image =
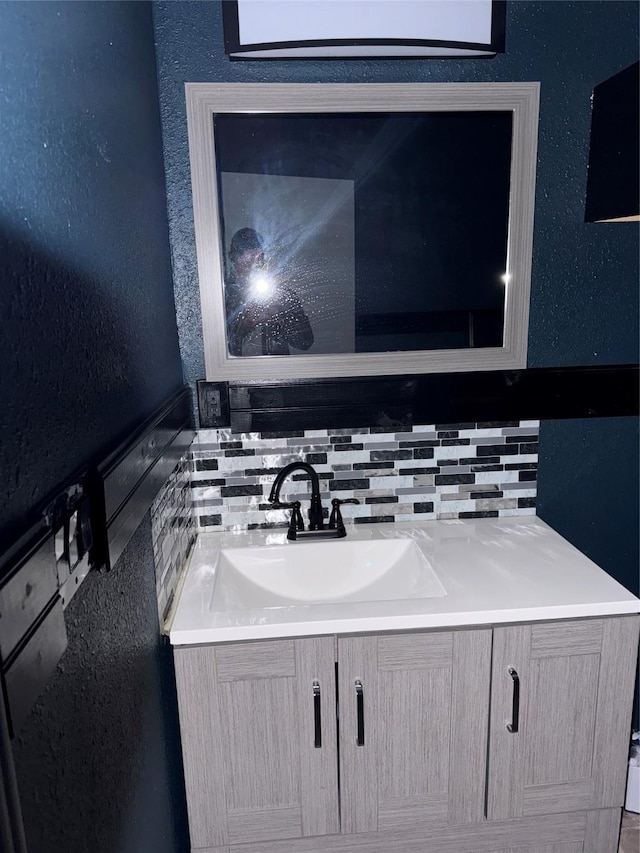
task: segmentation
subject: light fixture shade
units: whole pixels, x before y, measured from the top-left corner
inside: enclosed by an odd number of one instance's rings
[[[490,57],[505,50],[505,0],[294,0],[226,0],[222,3],[226,53],[231,59],[378,58],[435,58]]]
[[[639,167],[640,145],[640,61],[632,65],[595,87],[592,100],[592,116],[585,216],[585,222],[607,222],[640,221],[640,171]]]

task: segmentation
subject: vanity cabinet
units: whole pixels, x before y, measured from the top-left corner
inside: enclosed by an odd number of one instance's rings
[[[638,618],[627,617],[494,628],[494,639],[487,811],[490,820],[620,806],[624,802],[633,684],[638,643]],[[514,711],[514,691],[518,691],[514,677],[519,680],[518,733],[509,731]]]
[[[426,830],[432,825],[472,823],[483,819],[491,657],[491,629],[339,638],[338,643],[338,677],[340,708],[340,731],[341,825],[343,833],[394,831],[420,826]]]
[[[175,657],[186,790],[192,849],[215,848],[247,842],[339,833],[336,695],[335,674],[335,638],[325,637],[175,649]],[[316,747],[316,718],[320,726],[320,746]]]
[[[565,622],[391,634],[292,639],[174,648],[192,851],[203,853],[349,853],[552,853],[615,853],[622,804],[639,618],[630,616]]]

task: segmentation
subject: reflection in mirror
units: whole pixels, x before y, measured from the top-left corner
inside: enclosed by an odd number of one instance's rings
[[[231,355],[289,355],[291,346],[307,351],[315,342],[309,319],[292,285],[285,282],[283,270],[265,262],[264,239],[253,229],[246,227],[236,231],[231,239],[229,250],[229,270],[225,278],[225,302],[228,348]]]
[[[402,351],[502,346],[503,336],[511,154],[511,112],[488,111],[451,113],[214,115],[221,230],[225,261],[225,297],[228,352],[234,356]],[[240,240],[246,242],[246,251],[239,253]]]
[[[492,84],[187,84],[187,107],[207,379],[281,379],[515,368],[526,366],[526,354],[539,89],[536,83]]]

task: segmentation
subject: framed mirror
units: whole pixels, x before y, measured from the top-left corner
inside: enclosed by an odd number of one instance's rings
[[[538,83],[374,84],[190,84],[185,85],[207,380],[262,380],[512,369],[526,367],[539,91]]]

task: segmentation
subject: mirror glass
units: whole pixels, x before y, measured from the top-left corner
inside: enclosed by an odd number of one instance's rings
[[[502,346],[503,336],[511,154],[511,112],[483,112],[214,115],[225,294],[228,354],[240,356],[403,351]]]
[[[297,378],[525,367],[535,168],[538,85],[526,84],[278,84],[186,84],[196,235],[208,379]]]

